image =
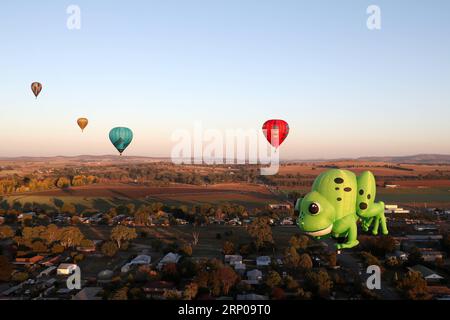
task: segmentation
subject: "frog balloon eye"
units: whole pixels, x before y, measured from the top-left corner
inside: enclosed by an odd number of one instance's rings
[[[314,203],[311,203],[308,209],[310,213],[310,214],[315,215],[319,213],[320,212],[320,208],[318,204]]]

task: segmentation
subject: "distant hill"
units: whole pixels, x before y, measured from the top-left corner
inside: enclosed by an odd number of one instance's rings
[[[157,157],[131,156],[105,155],[80,155],[78,156],[61,156],[39,157],[24,156],[18,157],[0,157],[0,161],[6,161],[29,162],[56,162],[60,161],[75,162],[106,162],[113,161],[132,162],[139,161],[146,162],[150,162],[169,161],[169,158]]]
[[[0,161],[13,162],[96,162],[166,162],[170,162],[171,158],[165,157],[128,156],[109,155],[81,155],[77,156],[64,156],[42,157],[29,157],[25,156],[21,157],[0,157]],[[411,164],[450,164],[450,155],[440,154],[417,154],[419,155],[401,156],[369,156],[356,158],[324,159],[292,160],[281,161],[284,163],[287,162],[324,162],[354,160],[372,162],[381,162]]]
[[[407,164],[450,164],[450,155],[438,154],[417,154],[419,155],[403,156],[390,156],[368,157],[361,157],[357,159],[361,161],[380,162],[402,163]]]

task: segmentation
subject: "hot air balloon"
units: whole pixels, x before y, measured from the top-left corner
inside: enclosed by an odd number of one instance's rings
[[[263,132],[266,137],[268,141],[273,147],[277,148],[284,142],[287,137],[289,133],[289,127],[288,123],[283,120],[272,119],[274,120],[269,120],[263,124]]]
[[[36,98],[37,100],[37,98],[40,93],[42,89],[42,84],[38,82],[34,82],[31,84],[31,88]]]
[[[88,123],[89,122],[87,118],[79,118],[77,121],[79,127],[81,128],[82,132],[83,132],[86,127],[87,127]]]
[[[110,131],[109,136],[110,140],[117,150],[118,150],[121,156],[124,151],[129,146],[133,139],[133,133],[129,128],[121,127],[117,127],[115,128],[114,128]]]

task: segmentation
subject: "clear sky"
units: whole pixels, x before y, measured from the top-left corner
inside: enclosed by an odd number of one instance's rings
[[[127,151],[127,155],[169,156],[172,147],[171,134],[177,128],[192,129],[195,121],[201,121],[204,127],[221,130],[237,128],[260,128],[266,119],[281,118],[289,121],[291,132],[281,150],[282,158],[352,157],[375,155],[403,155],[421,153],[450,153],[450,0],[415,1],[349,0],[344,1],[250,0],[68,1],[45,0],[41,1],[0,1],[0,98],[2,146],[0,156],[42,156],[116,153],[108,139],[109,128],[126,125],[134,130],[135,140]],[[381,8],[381,30],[371,31],[366,28],[367,6],[375,4]],[[81,7],[81,30],[68,30],[66,9],[71,3]],[[29,88],[32,81],[42,82],[44,89],[36,101]],[[76,125],[76,119],[82,116],[89,117],[90,125],[83,135]]]

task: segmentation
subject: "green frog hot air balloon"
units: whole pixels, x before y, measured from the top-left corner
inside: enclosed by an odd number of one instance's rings
[[[121,156],[124,151],[130,145],[133,139],[133,133],[129,128],[123,127],[117,127],[115,128],[114,128],[110,131],[109,136],[110,140],[117,150],[118,150]]]

